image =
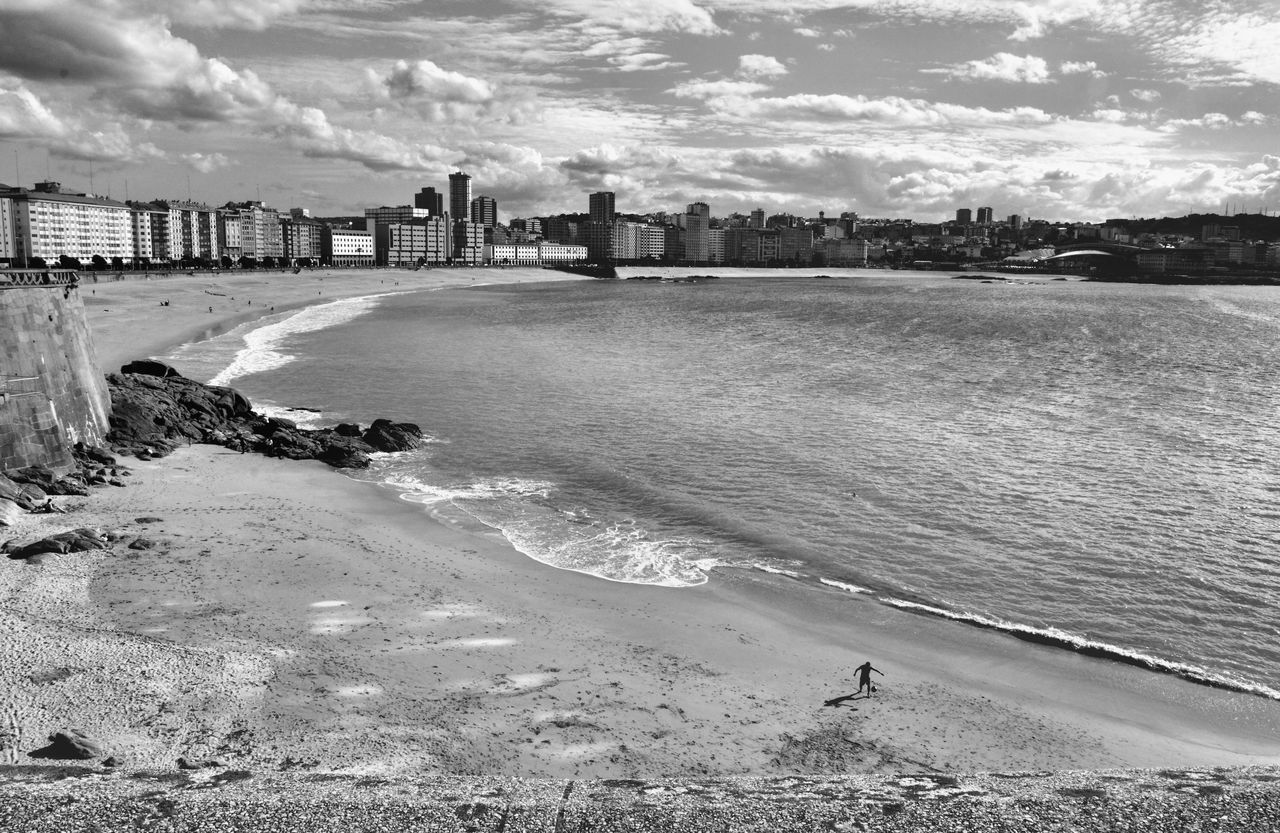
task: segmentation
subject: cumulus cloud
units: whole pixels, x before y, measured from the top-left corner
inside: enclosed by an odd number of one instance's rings
[[[1161,92],[1151,89],[1134,89],[1130,91],[1130,95],[1134,98],[1147,103],[1153,103],[1161,99]]]
[[[208,154],[197,152],[180,154],[179,159],[201,173],[210,173],[230,166],[232,162],[227,156],[221,153],[214,153]]]
[[[750,79],[779,77],[788,73],[787,67],[775,58],[758,54],[747,54],[740,56],[737,73],[739,77]]]
[[[459,102],[471,104],[485,103],[494,97],[493,89],[487,81],[443,69],[431,61],[423,59],[412,63],[402,60],[397,61],[385,77],[378,78],[378,82],[385,90],[387,97],[394,99],[416,99],[423,98],[441,102]]]
[[[161,158],[164,154],[152,144],[134,142],[120,124],[109,120],[98,120],[88,123],[75,115],[58,115],[25,85],[13,79],[0,79],[0,139],[29,140],[38,142],[52,153],[67,158],[112,162],[133,162]]]
[[[1093,77],[1098,78],[1106,77],[1107,73],[1099,69],[1095,61],[1068,61],[1060,64],[1059,70],[1063,75],[1082,74],[1087,74]]]
[[[1049,68],[1045,59],[1034,56],[1018,56],[1010,53],[1002,52],[981,60],[973,60],[938,70],[924,70],[930,73],[942,73],[951,78],[967,81],[991,80],[1014,83],[1043,84],[1051,81]]]

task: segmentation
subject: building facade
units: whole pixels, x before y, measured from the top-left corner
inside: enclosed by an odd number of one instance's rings
[[[414,267],[420,265],[440,265],[450,262],[452,255],[452,226],[444,217],[433,217],[408,223],[376,224],[373,236],[376,264],[382,266]]]
[[[471,176],[461,171],[449,175],[450,187],[449,211],[451,216],[455,221],[468,219],[471,199]]]
[[[434,187],[423,187],[415,197],[414,207],[427,210],[431,216],[441,216],[444,212],[444,195],[437,192]]]
[[[485,246],[485,264],[496,266],[537,266],[579,262],[587,260],[588,253],[586,246],[545,243],[522,244],[495,244]]]
[[[367,230],[343,229],[334,229],[326,227],[322,235],[322,262],[333,267],[370,267],[375,265],[375,247],[373,233]]]
[[[608,224],[614,222],[615,212],[615,192],[597,192],[589,195],[589,214],[591,223]]]
[[[324,225],[318,221],[303,217],[292,217],[282,222],[282,234],[284,249],[284,256],[291,265],[298,265],[300,261],[309,261],[316,264],[323,258],[323,239]]]
[[[488,228],[492,228],[497,225],[497,207],[495,198],[483,195],[471,199],[469,207],[470,211],[469,217],[471,222],[479,224]]]
[[[63,193],[58,182],[41,182],[33,189],[15,188],[0,194],[10,205],[13,260],[24,266],[30,258],[41,258],[51,266],[64,256],[88,263],[96,256],[114,264],[116,257],[123,263],[133,258],[132,210],[125,203],[81,194]]]
[[[684,260],[691,263],[704,263],[709,261],[710,253],[709,243],[710,215],[709,206],[705,203],[697,202],[689,205],[684,216],[685,230],[685,237]]]

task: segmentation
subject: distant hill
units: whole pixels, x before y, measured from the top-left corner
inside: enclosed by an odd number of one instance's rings
[[[1208,225],[1234,226],[1240,228],[1240,238],[1246,240],[1280,240],[1280,217],[1257,214],[1222,215],[1218,214],[1191,214],[1183,217],[1146,218],[1123,220],[1107,220],[1108,224],[1127,226],[1132,233],[1180,234],[1198,237],[1201,233],[1202,227]]]

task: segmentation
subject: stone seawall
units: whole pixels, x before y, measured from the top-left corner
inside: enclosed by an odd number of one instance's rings
[[[75,273],[51,271],[46,273],[0,272],[0,471],[34,465],[63,468],[73,464],[71,450],[76,441],[100,445],[108,429],[109,403],[103,374],[99,371]]]

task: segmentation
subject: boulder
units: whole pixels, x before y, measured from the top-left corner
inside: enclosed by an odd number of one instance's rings
[[[50,553],[61,554],[107,548],[110,544],[103,535],[94,529],[80,528],[50,536],[13,549],[8,555],[9,559],[19,560]]]
[[[77,460],[90,461],[97,463],[104,466],[117,466],[117,459],[106,450],[99,447],[87,445],[81,442],[77,442],[74,447],[73,453]]]
[[[371,462],[368,454],[350,445],[344,445],[335,443],[324,447],[317,459],[336,468],[367,468]]]
[[[362,434],[362,439],[376,450],[386,452],[394,452],[411,450],[420,447],[422,443],[422,432],[417,425],[410,423],[397,423],[384,419],[378,419]]]
[[[121,373],[153,376],[163,378],[175,377],[182,378],[180,373],[170,366],[162,362],[149,359],[131,361],[121,368]]]
[[[9,500],[25,510],[30,511],[44,498],[43,494],[38,500],[34,495],[30,494],[27,487],[14,481],[3,474],[0,474],[0,499]]]
[[[30,753],[30,757],[66,760],[87,760],[103,756],[104,751],[100,742],[81,730],[72,728],[56,732],[48,736],[49,744]]]

